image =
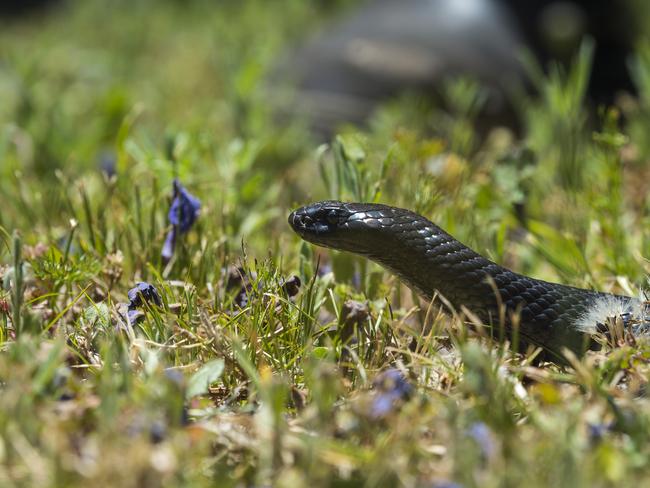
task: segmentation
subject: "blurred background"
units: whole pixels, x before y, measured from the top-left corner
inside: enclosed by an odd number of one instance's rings
[[[406,92],[424,95],[440,105],[453,104],[448,81],[462,77],[480,83],[480,122],[489,128],[502,124],[521,132],[524,121],[515,100],[539,87],[538,70],[547,70],[552,59],[567,66],[587,37],[595,44],[587,97],[593,104],[612,104],[624,93],[634,93],[634,50],[645,45],[649,8],[643,1],[461,0],[355,0],[267,2],[252,0],[242,2],[195,0],[80,2],[68,0],[4,1],[0,7],[0,94],[3,100],[0,115],[4,130],[16,131],[23,163],[47,171],[67,163],[86,165],[99,158],[108,166],[121,125],[129,114],[138,118],[138,126],[155,138],[181,127],[209,129],[220,138],[267,135],[266,116],[282,122],[273,139],[283,135],[287,126],[308,127],[317,140],[326,140],[345,123],[366,124],[379,104]],[[98,146],[106,148],[100,155],[94,154]]]
[[[387,0],[271,1],[146,0],[126,1],[31,0],[2,3],[0,25],[0,196],[6,204],[0,222],[6,228],[32,228],[36,233],[60,240],[85,193],[96,197],[90,208],[116,223],[129,221],[111,194],[137,194],[138,209],[126,196],[121,203],[129,215],[151,212],[151,236],[158,241],[172,178],[177,177],[208,202],[207,211],[235,248],[244,236],[253,246],[272,247],[262,229],[286,235],[285,213],[295,204],[322,198],[376,199],[429,213],[473,244],[490,246],[503,241],[504,231],[536,217],[560,228],[577,228],[576,239],[584,245],[590,232],[586,217],[600,191],[609,192],[607,151],[616,150],[625,166],[625,195],[641,219],[645,218],[650,119],[650,6],[644,1]],[[569,216],[562,209],[585,185],[594,192]],[[594,131],[605,131],[605,140],[594,141]],[[473,230],[480,220],[485,238]],[[630,261],[628,268],[638,275],[639,269]]]

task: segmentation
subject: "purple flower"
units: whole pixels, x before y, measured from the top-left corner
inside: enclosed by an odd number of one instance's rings
[[[389,369],[380,374],[374,381],[374,386],[377,392],[371,405],[371,417],[378,418],[384,417],[389,414],[400,400],[407,400],[411,395],[413,388],[400,371],[396,369]]]
[[[371,407],[371,416],[374,418],[379,418],[384,417],[389,414],[392,410],[396,399],[393,395],[389,394],[378,394],[373,400]]]
[[[148,282],[138,282],[135,287],[128,291],[129,307],[139,307],[145,302],[152,302],[158,306],[162,306],[162,300],[156,288]]]
[[[134,324],[141,318],[142,318],[143,314],[138,310],[134,308],[133,309],[129,308],[127,314],[129,321],[129,323]]]
[[[170,223],[173,227],[168,233],[165,240],[162,251],[162,257],[164,262],[168,262],[171,258],[173,254],[176,242],[177,235],[181,235],[188,232],[200,214],[201,205],[200,200],[188,192],[176,178],[173,183],[173,192],[174,196],[169,210],[168,217]]]
[[[165,240],[161,253],[164,263],[167,263],[171,258],[173,254],[175,245],[175,228],[172,228],[167,234]]]
[[[473,439],[480,449],[482,454],[486,458],[490,458],[496,451],[496,447],[494,437],[494,435],[489,427],[484,422],[474,422],[466,431],[466,435],[472,439]]]
[[[139,316],[138,308],[142,306],[145,303],[151,303],[157,306],[162,306],[162,300],[156,288],[152,285],[146,282],[138,282],[135,287],[129,290],[128,295],[129,301],[127,314],[131,323],[135,323]]]
[[[191,227],[198,217],[200,212],[201,205],[200,200],[188,192],[181,184],[177,178],[173,181],[174,194],[174,198],[171,205],[168,216],[170,223],[179,229],[180,234],[186,233]]]
[[[601,441],[610,431],[611,433],[612,424],[594,423],[587,423],[589,438],[593,443]]]

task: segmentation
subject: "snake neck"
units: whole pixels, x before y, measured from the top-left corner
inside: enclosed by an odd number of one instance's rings
[[[498,302],[494,279],[507,270],[485,258],[460,242],[430,221],[416,214],[409,212],[395,219],[390,233],[375,235],[372,246],[368,246],[362,254],[396,274],[400,279],[427,299],[431,300],[436,295],[441,296],[458,311],[462,305],[469,306],[484,320],[498,311]]]

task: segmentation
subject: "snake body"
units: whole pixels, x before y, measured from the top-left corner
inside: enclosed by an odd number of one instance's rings
[[[378,263],[395,274],[410,287],[429,300],[440,294],[456,311],[466,307],[485,323],[494,326],[502,324],[510,334],[516,325],[522,345],[533,344],[559,355],[565,347],[580,355],[591,343],[588,334],[595,332],[598,323],[603,323],[611,315],[642,316],[643,303],[635,298],[593,291],[540,280],[516,273],[493,262],[466,246],[427,219],[411,211],[384,205],[376,204],[323,201],[300,208],[291,213],[288,220],[293,230],[305,240],[320,246],[362,255]]]

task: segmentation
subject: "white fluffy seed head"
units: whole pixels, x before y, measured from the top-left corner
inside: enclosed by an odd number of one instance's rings
[[[634,298],[611,296],[605,296],[595,299],[589,309],[576,321],[576,328],[581,331],[587,333],[595,333],[597,329],[597,324],[605,324],[609,318],[620,316],[630,315],[638,325],[632,329],[634,333],[647,333],[647,330],[650,326],[648,322],[650,318],[642,300]]]

